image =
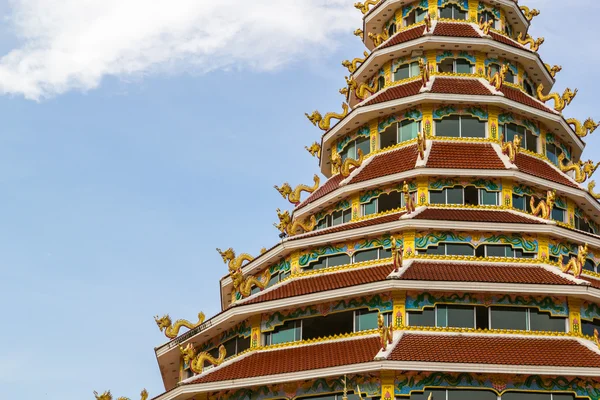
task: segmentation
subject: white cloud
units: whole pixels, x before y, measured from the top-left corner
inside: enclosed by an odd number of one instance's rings
[[[335,45],[333,35],[342,32],[348,34],[360,25],[360,12],[353,7],[350,0],[43,0],[12,0],[12,7],[7,19],[20,42],[19,46],[0,58],[0,93],[22,95],[30,99],[50,97],[71,90],[86,90],[96,88],[105,76],[123,77],[159,72],[176,72],[187,70],[203,73],[219,68],[248,67],[258,70],[272,70],[298,57],[328,49]]]

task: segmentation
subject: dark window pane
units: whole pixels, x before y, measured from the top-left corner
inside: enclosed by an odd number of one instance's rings
[[[502,400],[551,400],[551,393],[531,393],[507,392],[502,395]]]
[[[392,23],[388,29],[388,34],[390,37],[394,35],[396,32],[396,30],[397,28],[395,23]]]
[[[457,7],[455,7],[454,15],[454,19],[461,20],[466,20],[467,18],[467,12],[462,10]]]
[[[506,82],[514,84],[515,80],[515,76],[514,75],[511,71],[512,70],[508,70],[507,75],[506,73],[505,80]]]
[[[377,199],[374,199],[370,201],[370,202],[363,205],[363,214],[364,216],[374,214],[378,213],[377,212]]]
[[[435,326],[435,309],[426,309],[421,312],[412,311],[408,312],[408,320],[409,326],[431,326],[431,327]]]
[[[431,191],[429,192],[430,198],[430,204],[446,204],[445,195],[445,191]]]
[[[485,129],[486,123],[481,121],[476,118],[465,117],[461,117],[461,136],[464,137],[481,138],[485,138]]]
[[[383,132],[380,133],[380,148],[382,149],[397,144],[397,134],[398,128],[396,122],[390,126],[386,128]]]
[[[527,308],[499,307],[493,307],[490,309],[491,317],[491,329],[502,329],[527,330]]]
[[[532,133],[528,131],[526,131],[526,141],[527,139],[526,148],[528,150],[537,153],[538,151],[538,138]]]
[[[491,205],[495,206],[498,205],[498,193],[496,192],[489,192],[483,189],[479,189],[480,197],[480,204],[483,205]]]
[[[350,264],[350,257],[346,254],[338,254],[340,255],[331,256],[327,257],[327,265],[328,267],[332,267],[342,265]]]
[[[472,65],[468,60],[462,59],[457,59],[455,60],[456,68],[456,73],[468,74],[472,73]]]
[[[316,270],[321,269],[326,267],[326,259],[327,258],[323,257],[309,264],[309,266],[304,269],[307,270]]]
[[[459,137],[460,133],[459,120],[459,116],[451,116],[445,118],[440,121],[436,121],[436,136],[445,137]]]
[[[585,335],[594,337],[594,331],[597,329],[600,333],[600,320],[594,320],[593,322],[591,321],[582,320],[582,333]]]
[[[455,255],[474,256],[474,249],[471,245],[463,244],[459,244],[447,243],[446,246],[446,254],[449,255]]]
[[[250,348],[250,336],[246,337],[241,337],[240,335],[237,339],[237,353],[240,353]]]
[[[478,257],[483,257],[487,256],[485,254],[486,246],[482,246],[484,245],[477,247],[475,250],[475,256]]]
[[[343,220],[343,211],[341,210],[337,211],[336,210],[333,214],[332,221],[332,225],[334,226],[342,224]]]
[[[385,86],[385,77],[381,76],[378,79],[378,87],[377,89],[378,91],[383,89]]]
[[[475,316],[474,307],[464,306],[447,306],[447,312],[448,320],[447,325],[448,327],[467,328],[475,328]]]
[[[375,329],[378,327],[378,317],[379,313],[377,310],[373,311],[363,310],[358,310],[355,314],[355,331],[357,332],[366,330]]]
[[[399,141],[402,142],[410,140],[416,138],[418,133],[418,122],[410,120],[405,120],[400,125],[400,137]]]
[[[409,64],[404,64],[398,68],[394,74],[394,80],[397,81],[409,78],[410,76],[410,68]]]
[[[553,394],[552,399],[553,400],[572,400],[575,398],[573,394]]]
[[[526,209],[526,207],[524,199],[522,196],[518,196],[513,194],[513,207],[517,209],[525,211]]]
[[[430,255],[445,255],[446,253],[446,248],[445,244],[441,244],[436,247],[432,246],[429,247],[425,250],[420,250],[424,253]]]
[[[226,356],[228,357],[237,354],[236,338],[233,338],[224,343],[223,344],[226,350]]]
[[[269,334],[271,338],[270,344],[276,344],[290,342],[300,340],[300,325],[299,321],[287,321],[285,324],[277,328]]]
[[[302,340],[306,340],[335,335],[340,334],[352,333],[354,325],[354,312],[352,311],[332,314],[322,317],[307,318],[302,321]]]
[[[391,249],[380,249],[379,257],[380,259],[389,258],[392,256],[391,253]]]
[[[510,250],[510,246],[496,245],[488,245],[487,248],[487,253],[488,257],[507,257],[507,250]]]
[[[476,328],[484,330],[485,329],[489,329],[489,319],[488,308],[484,306],[477,306],[476,309]]]
[[[585,264],[583,268],[584,269],[588,271],[595,272],[595,264],[592,260],[588,259],[587,259]]]
[[[469,205],[478,205],[479,203],[479,190],[473,186],[469,186],[469,187],[464,188],[464,204]]]
[[[357,153],[358,156],[358,150],[360,149],[365,156],[369,154],[370,152],[370,139],[368,138],[360,138],[362,139],[357,139],[356,143]]]
[[[392,210],[401,207],[401,194],[398,192],[392,192],[388,194],[383,194],[379,196],[378,201],[378,212],[383,212]]]
[[[445,190],[447,197],[447,204],[463,204],[463,188],[458,187],[460,188],[453,188],[445,189]]]
[[[453,8],[452,4],[447,6],[440,9],[440,18],[444,18],[451,19],[453,18]]]
[[[367,261],[374,260],[378,259],[378,249],[372,249],[370,250],[362,251],[355,253],[354,258],[355,258],[355,262],[362,262]]]
[[[565,210],[555,207],[552,210],[552,219],[556,221],[563,222],[565,221]]]
[[[442,73],[453,73],[454,71],[454,59],[445,59],[438,64],[438,71]]]
[[[432,395],[431,400],[446,400],[446,390],[440,389],[435,389],[433,390],[426,390],[422,393],[415,393],[411,394],[410,400],[428,400],[430,395]]]
[[[551,317],[549,313],[541,312],[535,309],[531,309],[530,316],[530,322],[531,326],[529,330],[538,331],[566,332],[566,318],[558,317]]]
[[[497,400],[497,395],[493,392],[485,390],[449,390],[447,399],[450,400]]]
[[[348,209],[343,212],[343,222],[345,223],[350,222],[352,215],[352,210],[350,209]]]

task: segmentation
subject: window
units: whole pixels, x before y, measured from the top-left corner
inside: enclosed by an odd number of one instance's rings
[[[384,131],[380,133],[380,147],[381,149],[396,145],[396,144],[416,138],[418,133],[420,130],[420,121],[405,120],[399,123],[395,123],[387,127]]]
[[[475,254],[474,248],[470,244],[450,243],[442,243],[435,247],[432,246],[425,249],[418,250],[418,254],[448,256],[452,255],[463,256],[474,256]]]
[[[498,29],[498,26],[499,22],[496,18],[496,17],[492,12],[488,11],[484,11],[478,14],[478,16],[477,21],[479,22],[483,19],[484,22],[493,21],[493,28]]]
[[[378,328],[378,322],[379,310],[372,311],[366,310],[356,310],[355,313],[355,324],[354,331],[357,332],[374,329]]]
[[[536,309],[532,308],[504,307],[490,307],[490,317],[491,329],[506,329],[513,330],[536,331],[566,332],[566,326],[567,318],[559,317],[551,317],[549,313],[542,312]]]
[[[384,87],[385,89],[385,82],[386,84],[385,78],[384,76],[380,76],[378,79],[378,87],[377,89],[378,91],[383,89]]]
[[[400,192],[394,191],[386,194],[382,194],[377,198],[372,199],[369,203],[362,204],[362,215],[365,216],[389,211],[403,207],[404,203],[404,195]]]
[[[316,230],[324,229],[330,227],[339,225],[345,223],[350,222],[352,215],[352,211],[350,207],[346,209],[336,211],[331,214],[327,215],[318,221],[316,228]]]
[[[388,36],[390,37],[394,35],[395,34],[397,30],[396,23],[394,22],[392,22],[388,28]]]
[[[582,217],[580,217],[576,215],[575,218],[575,228],[582,231],[590,233],[596,233],[592,226],[589,223],[586,218]]]
[[[583,269],[589,271],[593,272],[597,272],[597,268],[594,262],[595,261],[589,260],[591,259],[586,259],[586,263],[584,264]]]
[[[527,195],[520,196],[515,194],[514,193],[512,197],[513,199],[513,207],[520,210],[527,212],[531,212],[531,206],[530,204],[531,196]]]
[[[416,8],[410,12],[404,19],[404,25],[407,26],[412,25],[416,23],[418,23],[424,20],[428,12],[427,10],[420,8]]]
[[[559,222],[563,222],[563,224],[566,220],[566,218],[567,210],[555,204],[552,210],[552,219]]]
[[[499,192],[489,192],[484,189],[480,189],[470,186],[465,188],[459,187],[451,188],[447,188],[440,191],[429,190],[430,204],[453,204],[462,205],[466,204],[471,205],[488,205],[497,206],[499,202]]]
[[[360,137],[354,140],[353,140],[347,144],[343,150],[339,154],[343,162],[348,158],[353,159],[358,159],[358,150],[360,149],[365,156],[370,153],[370,139],[367,137]]]
[[[452,327],[457,328],[486,329],[489,327],[487,308],[482,306],[443,305],[439,304],[432,308],[427,308],[421,311],[408,311],[408,326]]]
[[[440,18],[460,20],[467,20],[467,11],[462,10],[459,6],[452,4],[451,4],[439,9],[439,16]]]
[[[521,147],[535,153],[539,152],[538,151],[538,137],[536,136],[530,131],[524,127],[512,123],[501,125],[501,131],[504,136],[505,142],[512,142],[516,136],[520,136],[521,140]]]
[[[533,85],[527,80],[524,80],[523,83],[523,87],[526,93],[527,93],[531,96],[535,96],[534,95]]]
[[[438,72],[443,73],[454,73],[469,74],[473,74],[474,69],[474,65],[467,60],[462,58],[456,59],[448,58],[438,63]]]
[[[514,249],[509,245],[480,245],[476,250],[476,257],[494,257],[517,258],[536,258],[538,253],[527,253],[520,249]]]
[[[319,258],[318,260],[313,262],[309,264],[309,266],[304,268],[304,270],[316,270],[338,266],[343,265],[350,264],[351,262],[350,256],[342,253],[342,254],[333,255]]]
[[[428,400],[430,395],[432,400],[497,400],[498,396],[493,392],[488,390],[468,389],[451,389],[447,390],[443,389],[428,389],[421,393],[412,393],[409,400]]]
[[[342,392],[338,394],[330,394],[318,396],[303,397],[297,399],[299,400],[343,400],[344,396]],[[348,392],[347,396],[348,400],[358,400],[362,399],[357,395],[351,393],[353,392]]]
[[[301,336],[302,340],[307,340],[319,338],[336,335],[352,333],[354,330],[354,311],[347,311],[345,312],[335,313],[324,316],[302,319],[302,332]]]
[[[223,343],[226,350],[226,357],[230,357],[237,354],[242,352],[250,348],[250,337],[237,336],[237,337],[231,339]]]
[[[266,287],[270,287],[280,282],[290,276],[290,270],[286,271],[280,271],[276,273],[272,274],[272,275]]]
[[[290,342],[298,341],[302,339],[301,333],[302,325],[302,320],[296,320],[294,321],[286,321],[283,325],[276,328],[271,332],[265,333],[265,345],[271,345],[283,343]]]
[[[511,25],[506,22],[505,21],[504,27],[504,31],[506,35],[512,38],[513,36],[513,29]]]
[[[557,146],[551,143],[547,143],[546,146],[546,155],[549,160],[556,165],[558,165],[558,156],[563,152]]]
[[[473,117],[465,116],[450,116],[436,121],[436,136],[445,137],[461,137],[482,138],[486,138],[486,122]]]
[[[492,63],[488,65],[487,70],[488,75],[492,76],[493,77],[494,76],[500,71],[501,67],[498,63]],[[511,70],[509,69],[506,74],[503,81],[514,84],[515,82],[515,76]]]
[[[377,249],[371,249],[367,250],[359,251],[353,254],[353,263],[356,263],[380,259],[391,258],[391,249],[375,248]]]
[[[582,333],[585,335],[594,337],[594,331],[597,330],[600,332],[600,319],[596,319],[592,321],[582,320]]]
[[[564,394],[543,393],[519,392],[507,392],[501,396],[501,400],[574,400],[575,398],[573,394],[564,393]]]
[[[403,64],[398,67],[395,71],[393,77],[394,75],[394,81],[399,81],[405,79],[418,76],[420,75],[420,68],[418,62],[413,62],[411,63]]]

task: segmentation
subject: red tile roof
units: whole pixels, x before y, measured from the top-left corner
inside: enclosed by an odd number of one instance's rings
[[[581,278],[589,282],[593,288],[600,289],[600,280],[584,275],[582,275]]]
[[[439,263],[423,260],[421,261],[415,261],[401,276],[402,280],[436,281],[467,282],[505,283],[522,284],[574,285],[576,285],[576,283],[553,273],[541,267],[506,265],[483,265],[474,263],[470,264]]]
[[[401,212],[383,216],[376,218],[361,221],[352,223],[347,223],[337,226],[325,229],[314,231],[310,233],[297,236],[293,236],[290,240],[305,239],[303,238],[319,236],[331,233],[335,233],[344,231],[366,227],[391,222],[397,221],[405,213]]]
[[[547,107],[543,104],[520,90],[509,86],[503,85],[501,91],[507,99],[541,110],[547,112],[555,113],[555,111]]]
[[[431,91],[433,93],[451,94],[474,95],[487,95],[491,96],[492,94],[489,89],[485,86],[477,79],[447,78],[439,76],[435,78]]]
[[[296,207],[296,210],[300,209],[313,202],[325,196],[333,191],[338,188],[340,183],[344,178],[341,174],[338,174],[329,179],[324,185],[320,187],[314,192],[305,200]]]
[[[505,164],[501,161],[496,152],[490,144],[447,142],[433,142],[427,164],[427,168],[446,168],[469,169],[506,169]]]
[[[423,84],[421,80],[416,80],[411,82],[396,86],[390,87],[378,93],[371,97],[363,104],[360,106],[367,106],[384,102],[395,100],[406,97],[418,95]]]
[[[600,355],[584,346],[574,339],[568,338],[523,338],[507,336],[439,335],[428,335],[407,333],[401,339],[387,359],[395,361],[464,363],[478,364],[543,366],[566,367],[581,367],[598,368],[600,364]]]
[[[395,150],[377,155],[349,182],[352,184],[357,183],[381,177],[408,171],[415,168],[418,154],[416,145],[410,145],[412,146],[405,147]]]
[[[421,220],[434,220],[455,221],[478,222],[503,223],[541,224],[543,223],[530,218],[505,211],[481,210],[459,209],[436,209],[428,208],[417,215],[414,219]]]
[[[338,289],[381,281],[386,279],[393,269],[392,265],[386,265],[369,268],[363,268],[341,272],[315,275],[311,277],[292,280],[287,283],[284,283],[267,292],[262,293],[256,297],[244,302],[240,302],[235,304],[251,304],[310,294],[325,291]]]
[[[413,40],[423,36],[425,29],[425,25],[421,25],[414,28],[398,32],[389,40],[384,43],[381,47],[382,49]]]
[[[572,187],[578,187],[577,185],[568,179],[558,171],[552,167],[545,161],[539,159],[525,154],[519,153],[515,161],[515,165],[523,172],[540,178],[545,179],[561,184]]]
[[[519,44],[518,42],[511,39],[503,35],[490,31],[489,33],[490,35],[494,40],[522,50],[524,49],[526,50],[530,50],[525,47]]]
[[[433,35],[441,36],[464,37],[476,38],[480,38],[481,36],[470,24],[466,23],[437,22]]]
[[[249,378],[253,377],[275,375],[357,364],[373,361],[380,348],[378,337],[370,337],[362,339],[340,341],[267,351],[258,351],[207,374],[189,383],[194,384]]]

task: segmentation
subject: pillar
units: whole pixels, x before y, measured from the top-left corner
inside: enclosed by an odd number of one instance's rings
[[[369,123],[370,133],[370,145],[371,153],[372,153],[379,150],[379,141],[378,126],[378,122],[376,118]]]
[[[429,0],[428,3],[429,13],[432,19],[437,19],[438,15],[438,0]]]
[[[360,193],[355,193],[357,194],[353,195],[351,200],[352,204],[352,213],[351,220],[354,221],[360,218]]]
[[[568,298],[569,316],[569,325],[570,329],[569,332],[573,334],[578,336],[582,336],[581,325],[581,312],[582,300],[575,298]]]
[[[261,314],[254,316],[250,318],[251,330],[251,337],[250,348],[253,349],[257,348],[261,346]]]
[[[468,12],[469,21],[475,23],[479,22],[477,16],[478,18],[478,10],[479,0],[468,0],[469,14]]]
[[[538,259],[543,260],[541,261],[548,262],[549,260],[550,253],[549,242],[549,238],[546,236],[539,236],[538,239]]]
[[[295,251],[291,253],[290,268],[291,275],[295,275],[301,272],[300,264],[299,266],[300,251]]]
[[[398,291],[393,293],[393,323],[394,329],[403,327],[404,325],[406,313],[406,291]]]
[[[433,137],[433,105],[423,105],[422,108],[422,129],[425,134],[427,138]]]
[[[497,107],[490,106],[488,109],[488,122],[490,129],[490,138],[500,143],[501,141],[501,137],[499,133],[499,115],[500,111]]]
[[[395,400],[395,376],[394,372],[388,371],[383,371],[381,374],[381,386],[382,390],[381,397],[382,400]]]
[[[568,218],[566,223],[571,227],[574,228],[575,226],[575,211],[576,205],[571,199],[567,199],[567,210]]]
[[[502,179],[502,196],[501,203],[504,207],[511,208],[513,207],[513,197],[512,199],[513,191],[513,184],[512,180],[508,179]]]
[[[428,188],[429,182],[428,177],[421,176],[417,178],[417,200],[418,206],[422,206],[427,204],[428,202]]]
[[[403,237],[403,244],[404,252],[403,257],[406,258],[413,258],[416,254],[415,243],[415,239],[416,233],[413,229],[413,231],[410,231],[404,232]]]

